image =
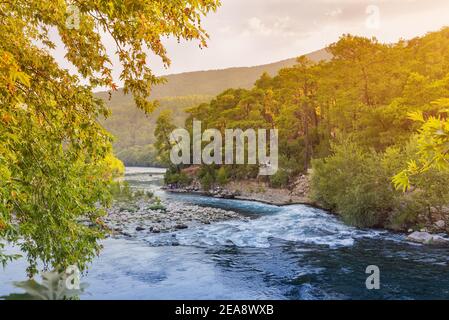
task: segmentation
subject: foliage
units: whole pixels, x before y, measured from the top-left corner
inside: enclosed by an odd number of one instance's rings
[[[150,210],[156,211],[157,210],[166,211],[166,207],[162,204],[161,199],[158,197],[157,196],[154,200],[154,203],[150,206],[147,208]]]
[[[406,193],[398,192],[393,186],[389,178],[410,159],[416,156],[418,148],[417,138],[413,138],[403,148],[390,148],[383,152],[377,152],[364,149],[350,141],[345,141],[333,146],[333,155],[324,159],[313,161],[314,168],[312,176],[312,187],[314,200],[322,204],[327,208],[339,213],[346,222],[360,227],[387,226],[398,229],[403,229],[414,226],[418,223],[420,214],[428,214],[431,221],[431,210],[442,212],[444,206],[449,203],[449,190],[447,186],[449,182],[449,174],[432,169],[419,176],[414,177],[413,181],[415,189]]]
[[[126,166],[133,167],[159,167],[163,166],[158,159],[158,154],[153,144],[148,145],[140,146],[134,146],[116,151],[116,155]]]
[[[177,171],[175,168],[172,168],[168,169],[164,177],[165,184],[170,185],[175,185],[179,187],[183,187],[187,186],[192,182],[192,178],[191,178],[187,175],[185,173]]]
[[[226,185],[229,181],[228,170],[225,166],[223,166],[218,169],[216,176],[217,183],[222,186]]]
[[[215,178],[213,174],[209,172],[206,173],[200,177],[201,187],[202,185],[203,190],[210,190],[212,187],[215,181]]]
[[[410,182],[414,185],[405,193],[402,192],[398,194],[398,198],[399,206],[390,214],[390,224],[394,227],[402,228],[402,229],[422,223],[433,223],[433,213],[437,213],[441,217],[444,213],[444,209],[449,202],[449,190],[447,186],[449,183],[449,172],[445,171],[441,171],[435,168],[430,168],[418,175],[410,176]],[[420,140],[419,136],[413,136],[410,141],[401,148],[390,149],[388,153],[384,156],[388,164],[389,169],[388,174],[393,175],[407,165],[411,161],[418,161],[419,157],[420,144]]]
[[[165,97],[158,100],[158,108],[150,115],[146,115],[144,111],[136,108],[132,98],[121,93],[114,93],[109,101],[106,94],[96,95],[103,98],[111,111],[111,115],[106,119],[100,121],[105,127],[114,137],[114,150],[117,157],[129,166],[140,165],[138,166],[160,165],[157,160],[157,153],[153,145],[156,140],[154,133],[157,118],[164,112],[171,111],[173,124],[178,127],[183,125],[188,114],[183,110],[201,103],[210,101],[210,96],[195,95],[179,97]]]
[[[156,122],[155,136],[156,138],[155,147],[158,153],[159,162],[167,166],[171,166],[170,155],[171,150],[174,145],[171,141],[171,132],[177,128],[172,122],[172,111],[166,110],[159,116]]]
[[[396,187],[405,191],[410,187],[410,177],[423,174],[432,169],[449,172],[449,121],[439,117],[431,117],[425,121],[421,112],[410,113],[410,119],[423,123],[419,131],[418,142],[419,149],[418,153],[421,157],[417,160],[411,160],[409,161],[406,169],[394,176],[393,181]],[[434,101],[434,104],[444,107],[449,107],[449,98]],[[443,109],[440,113],[448,113],[449,109]]]
[[[115,43],[118,57],[122,67],[121,78],[124,84],[124,92],[132,93],[137,106],[145,112],[153,111],[155,104],[148,99],[152,85],[163,81],[154,76],[147,66],[147,55],[149,51],[160,57],[166,66],[170,63],[160,37],[171,36],[188,40],[198,39],[203,47],[207,36],[200,23],[200,18],[219,6],[218,0],[154,1],[17,1],[0,2],[0,142],[0,239],[17,243],[28,258],[30,275],[37,272],[37,261],[41,260],[45,267],[63,268],[75,264],[84,270],[88,262],[97,254],[101,247],[97,240],[103,237],[102,215],[111,198],[108,189],[121,167],[113,158],[111,146],[112,138],[99,123],[98,119],[110,115],[104,103],[91,92],[94,88],[107,87],[114,91],[117,85],[113,83],[111,60],[102,42],[101,30],[110,35]],[[78,77],[59,67],[49,53],[55,46],[50,37],[50,31],[58,33],[66,51],[66,59],[83,79],[84,86]],[[69,23],[76,11],[79,24],[75,26]],[[89,220],[89,226],[79,222]]]
[[[87,286],[88,285],[82,283],[79,285],[80,289],[68,289],[66,283],[70,280],[65,272],[51,271],[53,272],[46,272],[42,273],[42,283],[38,283],[33,279],[21,282],[15,282],[14,285],[26,292],[24,293],[11,294],[7,296],[0,297],[5,300],[64,300],[77,299]]]
[[[359,227],[370,227],[382,225],[386,220],[386,216],[391,210],[394,205],[394,192],[389,186],[389,176],[383,166],[381,156],[373,151],[369,152],[365,151],[351,141],[346,141],[341,144],[333,146],[333,155],[324,159],[313,161],[314,168],[312,178],[312,186],[314,199],[328,208],[339,213],[346,222]]]
[[[21,255],[17,254],[6,254],[4,251],[5,244],[0,242],[0,265],[4,268],[6,267],[7,263],[11,262],[21,257]]]
[[[217,176],[217,170],[216,166],[210,165],[206,166],[202,166],[198,174],[198,177],[201,184],[202,189],[205,190],[209,190],[213,187],[216,182]]]
[[[130,202],[128,203],[134,202],[137,200],[143,199],[147,200],[153,198],[154,194],[150,191],[134,190],[131,189],[127,181],[117,181],[111,184],[110,190],[113,200],[120,202]]]
[[[388,224],[400,228],[417,223],[423,213],[438,210],[446,200],[447,188],[445,183],[448,160],[449,129],[447,120],[449,89],[449,27],[417,38],[392,44],[382,44],[377,39],[345,35],[327,48],[330,59],[315,63],[305,57],[298,58],[296,65],[282,69],[274,77],[264,73],[251,89],[227,89],[210,101],[189,109],[185,127],[191,129],[193,119],[202,120],[203,129],[216,128],[223,134],[226,128],[279,129],[279,172],[268,179],[272,187],[287,186],[289,178],[308,171],[313,166],[313,186],[315,199],[330,209],[340,213],[347,222],[359,226],[379,226]],[[227,174],[230,179],[266,179],[258,176],[257,165],[227,165]],[[216,183],[218,167],[204,165],[198,176],[207,187]],[[391,182],[393,176],[395,185],[406,190],[413,185],[407,193],[398,192]],[[418,128],[419,132],[417,140],[411,139]]]
[[[215,95],[230,87],[234,87],[250,89],[264,71],[274,76],[280,69],[292,66],[297,62],[295,58],[275,63],[261,66],[192,72],[166,76],[166,83],[154,86],[151,97],[157,99],[158,107],[151,116],[147,116],[143,111],[135,108],[135,103],[130,95],[125,95],[121,89],[111,95],[107,92],[96,93],[96,96],[103,99],[112,112],[110,117],[101,122],[110,133],[115,137],[114,148],[118,158],[128,165],[160,165],[157,161],[153,163],[152,152],[148,150],[148,146],[156,141],[154,136],[155,120],[163,110],[173,110],[173,121],[176,126],[182,126],[188,115],[184,109],[193,107],[202,103],[209,103]],[[330,55],[325,49],[307,55],[311,60],[316,61],[329,59]],[[144,153],[150,154],[147,158]]]
[[[270,185],[271,187],[276,188],[284,188],[288,186],[290,174],[285,170],[284,169],[280,169],[277,173],[272,176],[269,177]]]
[[[193,119],[201,120],[204,128],[217,128],[223,133],[225,128],[279,128],[280,167],[294,174],[305,172],[309,168],[311,159],[325,157],[331,153],[330,145],[339,137],[349,137],[362,147],[383,151],[393,146],[406,144],[417,127],[407,114],[411,112],[421,112],[434,117],[445,108],[442,101],[449,96],[447,52],[449,47],[449,27],[430,34],[423,37],[388,45],[382,44],[375,39],[345,35],[326,49],[331,55],[331,59],[315,63],[305,57],[298,58],[295,66],[281,69],[276,76],[262,75],[252,89],[228,89],[207,103],[188,109],[189,116],[185,127],[190,128]],[[245,176],[240,165],[230,169],[230,176]]]

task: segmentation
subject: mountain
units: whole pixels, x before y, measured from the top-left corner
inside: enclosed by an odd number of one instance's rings
[[[191,95],[206,95],[215,96],[220,93],[229,88],[244,88],[248,89],[252,87],[257,79],[265,72],[273,76],[277,74],[280,69],[293,66],[296,62],[296,58],[293,58],[273,63],[259,66],[249,67],[239,67],[220,70],[214,70],[184,73],[166,76],[167,84],[155,87],[153,94],[153,98],[157,99],[167,97],[171,97]],[[330,58],[330,54],[324,50],[320,50],[307,55],[312,61],[326,60]]]
[[[152,114],[148,116],[136,108],[132,96],[124,94],[122,88],[112,94],[110,100],[108,92],[100,92],[95,95],[104,99],[112,112],[112,116],[102,122],[106,128],[116,137],[114,148],[119,157],[127,163],[138,164],[142,161],[132,161],[136,156],[130,156],[129,152],[139,154],[139,158],[144,157],[142,149],[148,150],[148,144],[154,143],[154,134],[155,122],[161,111],[169,109],[173,111],[175,125],[182,125],[186,117],[184,109],[209,101],[215,96],[229,88],[241,88],[250,89],[261,75],[265,72],[273,76],[281,69],[293,66],[296,62],[296,58],[293,58],[269,64],[250,67],[240,67],[217,70],[190,72],[165,76],[167,83],[153,87],[152,98],[160,101],[160,108]],[[306,55],[310,59],[316,62],[330,59],[330,54],[324,49]]]
[[[251,88],[257,79],[265,72],[273,76],[277,74],[280,69],[293,66],[296,62],[296,58],[293,58],[265,65],[249,67],[238,67],[216,70],[189,72],[165,76],[167,83],[153,87],[152,95],[153,99],[159,99],[169,97],[175,97],[195,95],[202,95],[215,96],[220,93],[229,88]],[[330,59],[331,55],[324,49],[306,55],[309,59],[316,62]],[[121,90],[113,95],[112,104],[113,105],[122,100],[123,92]],[[105,93],[98,93],[102,97],[107,98],[109,94]],[[124,96],[127,98],[132,100],[132,98]]]

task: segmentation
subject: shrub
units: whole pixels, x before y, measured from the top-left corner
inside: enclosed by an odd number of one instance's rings
[[[390,177],[381,165],[381,156],[373,151],[369,152],[365,151],[351,141],[346,141],[341,144],[332,146],[333,155],[324,159],[313,161],[312,188],[312,197],[323,206],[340,214],[345,222],[358,227],[371,227],[384,225],[388,214],[395,205],[395,191],[391,188]]]
[[[161,211],[166,211],[166,207],[162,204],[161,199],[158,197],[157,196],[154,200],[154,202],[146,209],[154,211],[160,210]]]
[[[188,186],[192,182],[192,178],[191,178],[187,175],[184,173],[171,169],[168,169],[164,177],[165,184],[170,185],[176,185],[180,187]]]
[[[128,182],[124,181],[122,182],[114,182],[111,186],[111,194],[113,199],[119,202],[131,202],[142,199],[149,199],[153,198],[154,194],[150,191],[136,190],[131,189]]]
[[[420,174],[410,177],[410,181],[414,187],[406,193],[400,193],[399,201],[399,205],[391,215],[390,220],[391,227],[398,229],[403,229],[407,228],[428,222],[433,222],[432,210],[442,215],[445,207],[449,204],[449,172],[442,171],[432,168]],[[419,157],[416,137],[413,137],[405,147],[401,149],[397,148],[387,150],[384,156],[383,165],[388,169],[388,174],[392,176],[404,168],[409,160],[415,160]],[[423,217],[425,217],[427,221],[423,221]]]
[[[210,190],[216,181],[216,175],[217,173],[216,166],[210,165],[203,165],[200,170],[198,174],[199,179],[203,190]]]
[[[222,166],[218,171],[217,173],[217,177],[216,179],[218,184],[219,184],[222,186],[226,185],[229,181],[228,173],[226,167]]]
[[[207,190],[211,189],[212,186],[214,182],[214,178],[212,174],[208,172],[207,173],[203,175],[200,179],[200,180],[203,190]]]
[[[269,180],[270,182],[270,186],[274,188],[282,188],[287,187],[287,186],[289,182],[289,175],[287,171],[280,169],[274,175],[270,176]]]
[[[395,191],[390,179],[411,159],[416,156],[417,150],[416,143],[413,138],[405,147],[390,148],[382,153],[366,150],[351,141],[346,141],[332,147],[333,155],[323,159],[313,161],[313,172],[311,180],[312,198],[326,208],[336,212],[348,223],[360,227],[386,226],[396,229],[404,229],[420,224],[420,215],[428,213],[428,220],[432,220],[431,211],[443,212],[443,207],[449,204],[449,173],[437,171],[433,169],[414,177],[412,183],[416,188],[406,193]]]

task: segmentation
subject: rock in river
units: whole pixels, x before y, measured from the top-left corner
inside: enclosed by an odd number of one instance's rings
[[[434,235],[426,232],[414,232],[408,236],[407,240],[418,243],[427,244],[441,245],[445,244],[449,244],[449,239],[443,237],[438,235]]]
[[[107,226],[112,230],[116,230],[116,232],[127,237],[142,237],[153,234],[160,233],[175,232],[202,224],[208,224],[215,222],[236,219],[246,219],[241,215],[233,211],[207,207],[203,207],[196,205],[179,202],[168,201],[166,202],[162,201],[159,205],[164,207],[164,210],[151,210],[152,203],[145,201],[138,201],[132,204],[136,209],[132,212],[119,210],[124,204],[117,203],[108,211],[108,215],[105,219]]]

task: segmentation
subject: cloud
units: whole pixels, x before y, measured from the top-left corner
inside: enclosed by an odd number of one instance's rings
[[[256,17],[253,17],[248,20],[248,29],[245,30],[244,33],[249,34],[253,32],[267,36],[272,35],[274,30],[270,28],[265,25],[260,19]]]
[[[443,25],[449,25],[447,14],[449,7],[449,0],[278,0],[223,0],[220,8],[203,19],[204,27],[210,36],[207,49],[199,50],[197,42],[184,42],[178,43],[177,39],[171,38],[164,40],[172,63],[170,69],[165,69],[159,58],[152,56],[149,63],[156,75],[241,66],[248,66],[268,63],[294,57],[320,49],[336,41],[344,32],[364,36],[376,36],[380,41],[388,43],[394,42],[401,38],[407,39],[440,29]],[[379,7],[380,23],[377,28],[370,28],[371,24],[367,24],[373,14],[366,11],[371,4]],[[118,77],[120,69],[116,64],[114,71],[114,77],[117,83],[121,83]],[[103,37],[107,43],[113,53],[114,40]],[[56,57],[64,57],[63,47]]]
[[[336,41],[344,32],[369,37],[376,36],[380,41],[388,43],[394,42],[401,38],[411,38],[442,27],[449,24],[446,14],[449,10],[449,0],[268,0],[222,0],[222,7],[205,19],[204,26],[211,38],[206,49],[199,51],[196,44],[177,43],[175,40],[168,43],[168,50],[173,63],[169,70],[164,70],[153,60],[154,71],[158,74],[164,74],[198,70],[216,69],[237,66],[248,66],[268,63],[294,57],[320,49]],[[369,28],[366,23],[371,14],[366,12],[369,5],[379,6],[381,23],[378,28]]]
[[[335,17],[340,15],[344,12],[343,11],[341,8],[337,8],[337,9],[332,10],[325,13],[326,16]]]
[[[230,33],[232,30],[233,29],[229,26],[225,26],[220,28],[217,30],[221,33]]]
[[[250,36],[259,35],[269,37],[275,36],[278,37],[293,37],[301,35],[301,29],[296,28],[295,23],[288,15],[283,17],[276,17],[269,19],[264,23],[260,18],[255,17],[251,17],[247,22],[247,28],[244,29],[242,33],[243,36]]]

